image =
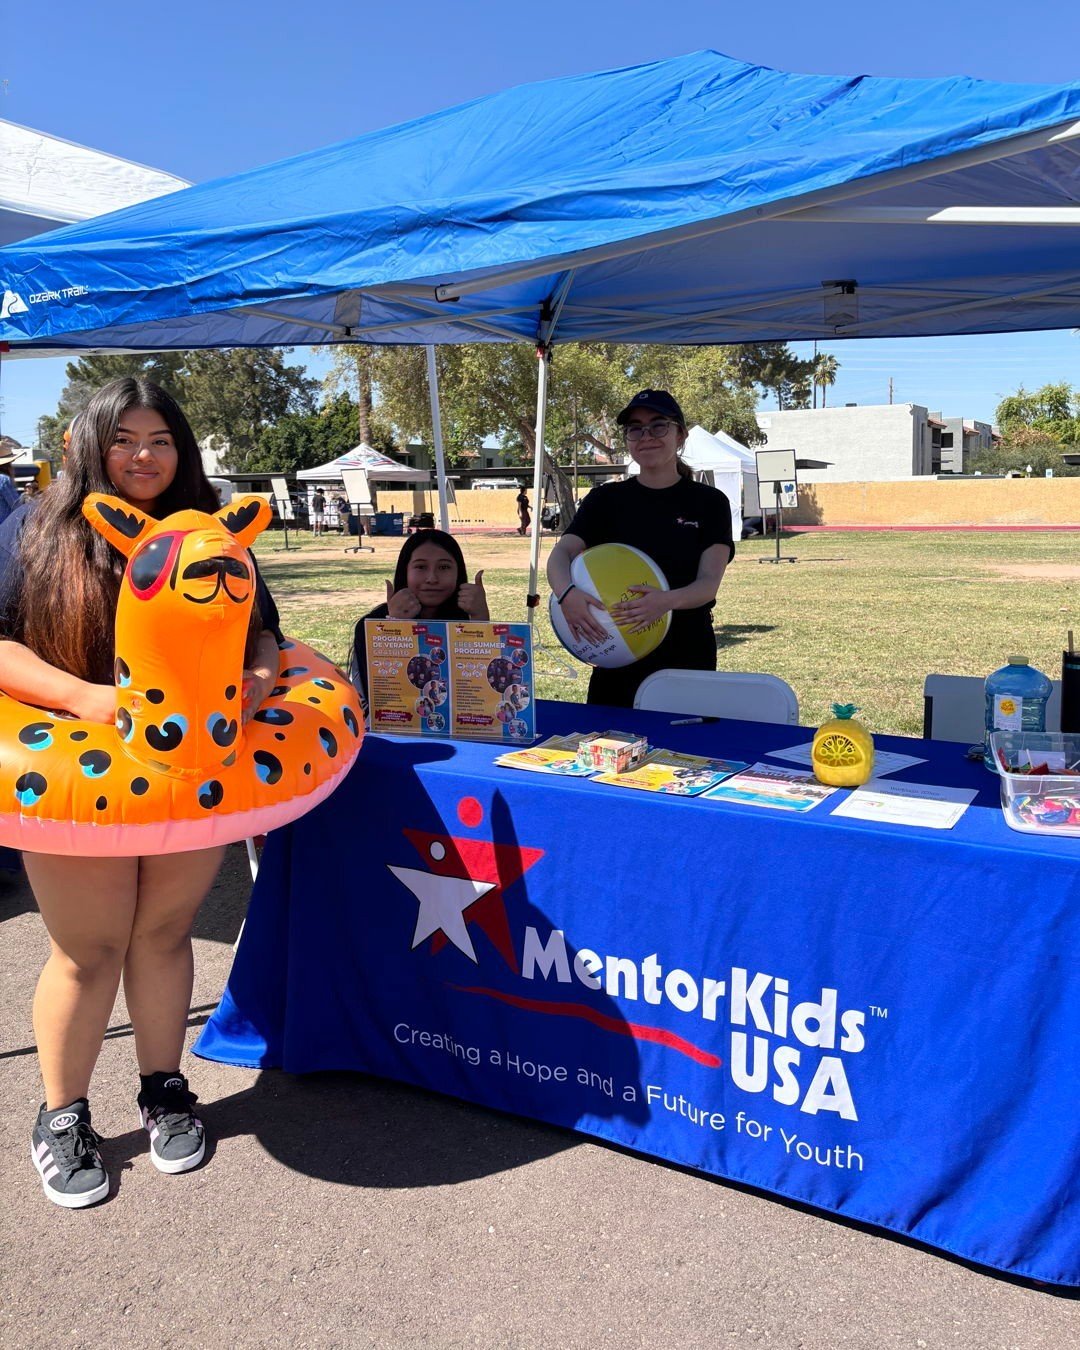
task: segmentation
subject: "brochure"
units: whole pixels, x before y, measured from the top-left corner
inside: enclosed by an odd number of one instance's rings
[[[875,778],[855,790],[832,810],[832,815],[878,822],[949,830],[954,826],[977,795],[977,789],[965,789],[923,784],[882,782]]]
[[[535,735],[535,705],[533,685],[532,634],[528,623],[511,624],[490,622],[449,621],[449,638],[451,711],[450,730],[455,735],[521,743],[531,741]]]
[[[706,792],[704,798],[744,803],[775,809],[806,812],[834,793],[837,789],[820,784],[812,774],[758,762]]]
[[[496,758],[495,763],[500,766],[571,777],[589,777],[596,771],[590,767],[580,765],[577,760],[576,743],[581,736],[566,737],[555,736],[535,746],[509,752]]]
[[[372,729],[428,736],[448,735],[447,622],[434,620],[406,621],[368,619],[365,625],[368,677],[369,719]]]
[[[369,619],[365,623],[368,675],[369,720],[372,730],[440,737],[459,735],[522,745],[535,739],[535,708],[532,660],[532,635],[528,624],[431,620],[404,621]]]
[[[672,795],[691,796],[699,795],[748,765],[744,762],[715,759],[656,748],[634,769],[618,773],[602,773],[593,780],[598,783]]]

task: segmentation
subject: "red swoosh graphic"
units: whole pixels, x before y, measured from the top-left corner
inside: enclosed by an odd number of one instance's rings
[[[586,1005],[573,1003],[554,1003],[528,999],[487,988],[450,985],[456,990],[489,997],[522,1009],[554,1016],[571,1017],[589,1022],[603,1029],[635,1039],[664,1045],[707,1067],[720,1068],[723,1062],[719,1057],[666,1030],[641,1024],[629,1023],[598,1011]]]

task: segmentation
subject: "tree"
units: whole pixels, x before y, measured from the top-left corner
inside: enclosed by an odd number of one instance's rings
[[[1046,384],[1032,393],[1021,386],[1016,393],[1007,397],[997,406],[996,420],[1006,441],[1014,437],[1022,430],[1034,430],[1065,446],[1080,445],[1080,390],[1074,390],[1067,382]]]
[[[188,351],[182,369],[182,403],[200,442],[211,435],[228,444],[222,459],[225,468],[233,472],[246,470],[267,430],[289,414],[306,414],[313,411],[318,382],[306,376],[301,368],[285,365],[283,349],[233,349]]]
[[[1040,428],[1014,425],[998,445],[973,455],[969,467],[970,471],[988,475],[1018,471],[1024,474],[1030,465],[1033,476],[1044,477],[1046,469],[1052,469],[1054,476],[1080,476],[1080,467],[1066,465],[1062,458],[1067,446]]]
[[[812,378],[814,387],[814,404],[816,408],[816,391],[820,387],[822,395],[822,408],[826,408],[826,390],[834,385],[839,367],[839,362],[833,354],[823,352],[817,355],[814,365]]]
[[[88,354],[68,363],[65,369],[66,383],[61,393],[56,414],[43,416],[39,421],[39,446],[55,468],[60,467],[63,451],[63,434],[96,390],[116,379],[130,376],[147,379],[159,385],[179,400],[182,381],[180,373],[184,358],[183,352],[109,355]]]
[[[778,409],[782,411],[789,406],[809,406],[809,391],[814,369],[814,361],[798,359],[785,342],[768,342],[748,345],[738,349],[737,365],[742,383],[759,385],[776,396]]]
[[[322,382],[324,394],[329,401],[344,395],[351,400],[355,414],[355,437],[351,445],[359,443],[374,445],[372,419],[374,403],[374,389],[380,349],[374,346],[357,343],[318,346],[315,351],[330,358],[330,367]],[[411,349],[423,357],[423,348]]]

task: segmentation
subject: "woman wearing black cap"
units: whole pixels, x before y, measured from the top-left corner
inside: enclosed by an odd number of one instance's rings
[[[573,635],[600,642],[607,636],[592,612],[605,606],[570,583],[570,564],[586,548],[610,541],[638,547],[658,564],[672,588],[665,592],[649,586],[632,587],[633,597],[611,607],[611,615],[631,633],[641,632],[670,611],[672,621],[666,637],[652,653],[631,665],[614,669],[595,668],[589,683],[588,702],[630,708],[637,689],[647,675],[665,668],[715,670],[716,645],[710,613],[724,572],[734,553],[730,504],[724,492],[695,481],[678,456],[687,436],[685,420],[677,402],[667,391],[643,390],[616,417],[631,457],[639,467],[639,475],[593,489],[582,502],[573,520],[548,558],[547,577]]]

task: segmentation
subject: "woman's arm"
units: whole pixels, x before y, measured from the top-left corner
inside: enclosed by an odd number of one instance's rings
[[[0,687],[12,697],[33,706],[71,713],[85,721],[109,724],[114,723],[116,712],[116,691],[113,685],[94,684],[75,677],[43,660],[21,643],[11,640],[0,640]]]
[[[574,559],[585,551],[586,543],[581,537],[568,532],[563,534],[549,555],[546,572],[549,584],[559,603],[572,635],[577,639],[584,638],[594,642],[603,642],[609,635],[592,614],[595,609],[604,610],[605,606],[599,599],[582,591],[571,583],[570,566]]]
[[[279,648],[274,632],[264,628],[259,637],[255,656],[250,667],[244,670],[242,685],[242,720],[245,724],[250,721],[277,682],[279,666]]]
[[[698,608],[714,601],[731,555],[728,544],[715,544],[705,549],[701,556],[696,579],[687,586],[666,591],[646,586],[635,586],[628,589],[634,593],[633,599],[617,603],[611,607],[611,612],[617,623],[632,633],[643,631],[666,613],[673,611]]]

